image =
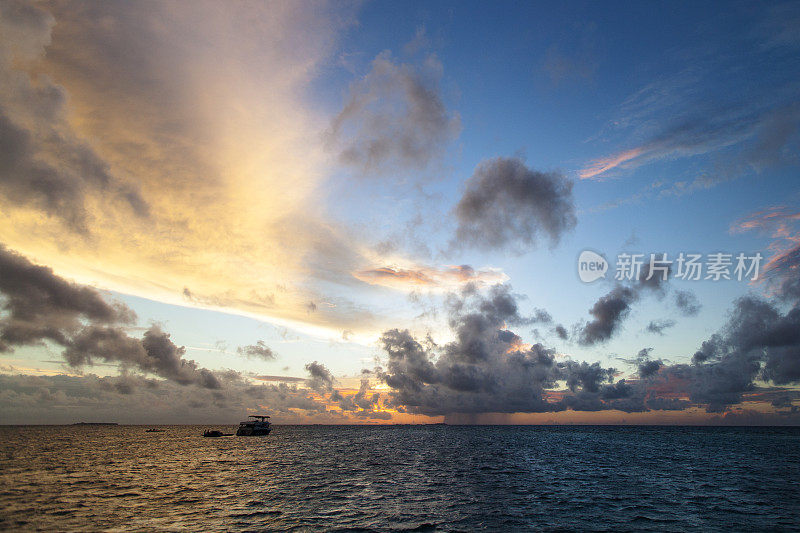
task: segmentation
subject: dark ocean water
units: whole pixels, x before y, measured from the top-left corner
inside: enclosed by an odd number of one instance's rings
[[[800,428],[765,428],[392,426],[384,427],[278,426],[269,437],[201,438],[202,426],[164,426],[164,433],[148,433],[140,426],[96,427],[65,426],[11,427],[0,427],[2,483],[0,490],[0,527],[6,529],[79,530],[199,530],[240,531],[263,530],[474,530],[515,531],[532,529],[605,530],[800,530]]]

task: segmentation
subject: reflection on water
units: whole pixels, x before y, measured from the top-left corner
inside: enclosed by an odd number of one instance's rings
[[[669,428],[391,426],[380,427],[278,426],[268,438],[202,438],[204,427],[163,426],[164,432],[147,433],[144,426],[42,426],[36,427],[0,427],[0,527],[29,529],[234,530],[334,529],[387,530],[511,530],[552,528],[686,530],[800,529],[800,428]]]

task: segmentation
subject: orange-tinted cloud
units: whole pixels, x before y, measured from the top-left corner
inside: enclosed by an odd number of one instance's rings
[[[431,267],[421,266],[408,268],[386,267],[381,267],[354,272],[353,276],[365,283],[409,291],[424,288],[435,290],[450,290],[469,283],[480,285],[491,285],[506,282],[509,278],[500,269],[488,268],[476,270],[468,265],[449,265],[442,267]]]
[[[595,160],[591,164],[580,171],[578,176],[582,179],[590,179],[595,178],[606,172],[615,168],[642,155],[646,151],[646,147],[637,147],[612,156]]]
[[[178,305],[218,309],[252,316],[328,338],[350,329],[358,340],[381,329],[370,311],[350,304],[354,282],[350,272],[377,259],[343,227],[320,214],[326,200],[320,186],[330,170],[330,159],[320,135],[328,119],[306,102],[307,88],[353,14],[349,7],[288,2],[265,5],[254,3],[224,4],[202,1],[153,5],[147,11],[125,3],[61,3],[28,5],[28,17],[0,13],[0,114],[8,119],[7,129],[25,141],[9,148],[25,158],[11,194],[0,194],[0,232],[6,245],[78,282]],[[36,187],[35,172],[44,172],[62,187]],[[308,302],[324,299],[336,304],[309,314]],[[321,294],[320,280],[335,281]]]
[[[800,220],[800,213],[782,206],[774,206],[753,213],[733,223],[730,228],[731,233],[741,233],[754,230],[763,232],[774,239],[767,248],[772,254],[762,270],[761,279],[777,279],[783,281],[799,267],[797,263],[800,256],[800,232],[796,226]]]

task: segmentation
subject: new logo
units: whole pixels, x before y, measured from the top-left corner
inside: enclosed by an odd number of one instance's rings
[[[579,256],[578,261],[578,274],[582,282],[589,283],[604,277],[608,269],[608,263],[604,257],[590,250],[583,250]]]

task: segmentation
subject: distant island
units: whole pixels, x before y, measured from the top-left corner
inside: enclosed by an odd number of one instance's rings
[[[84,425],[91,426],[117,426],[118,424],[119,423],[111,422],[79,422],[71,424],[73,425],[84,426]]]

